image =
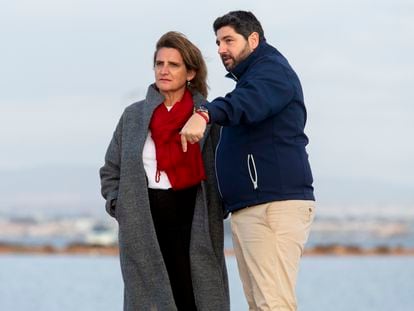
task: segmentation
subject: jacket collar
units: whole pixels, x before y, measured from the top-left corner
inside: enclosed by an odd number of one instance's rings
[[[274,48],[268,44],[267,43],[265,39],[261,41],[257,48],[245,59],[241,62],[231,71],[227,74],[226,73],[226,77],[230,78],[236,81],[237,82],[240,78],[253,63],[260,58],[265,55],[269,54]]]

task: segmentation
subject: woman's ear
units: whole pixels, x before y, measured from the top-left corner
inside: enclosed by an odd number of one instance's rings
[[[188,70],[187,73],[187,81],[191,81],[196,75],[196,74],[195,70]]]

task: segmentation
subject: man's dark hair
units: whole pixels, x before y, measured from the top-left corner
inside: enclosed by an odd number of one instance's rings
[[[253,13],[246,11],[232,11],[218,18],[214,22],[213,27],[215,34],[221,28],[225,26],[229,26],[233,28],[235,32],[243,36],[247,40],[251,33],[256,32],[259,34],[259,42],[263,41],[265,38],[263,29],[260,23]]]

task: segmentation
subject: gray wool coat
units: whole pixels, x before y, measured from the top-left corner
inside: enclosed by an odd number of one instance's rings
[[[120,119],[106,153],[104,166],[100,169],[101,191],[106,201],[106,211],[116,219],[119,225],[119,240],[121,271],[124,282],[124,310],[131,311],[145,310],[158,311],[170,311],[177,310],[175,304],[167,272],[157,239],[150,211],[146,176],[143,165],[142,152],[153,111],[165,98],[151,85],[144,100],[133,104],[126,108]],[[197,194],[191,234],[190,251],[191,271],[196,304],[199,311],[221,311],[230,310],[227,274],[223,249],[223,211],[217,188],[214,164],[214,154],[218,136],[218,129],[215,125],[207,127],[206,134],[200,144],[208,180],[202,182]],[[193,98],[196,106],[200,105],[204,98],[199,94],[194,94]]]

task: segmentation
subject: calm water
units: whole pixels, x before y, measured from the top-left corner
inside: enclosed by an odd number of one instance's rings
[[[23,311],[21,310],[64,311],[111,311],[122,310],[122,285],[117,257],[55,256],[26,256],[8,255],[0,257],[0,310]],[[308,311],[346,311],[367,311],[371,310],[380,311],[414,311],[414,257],[305,257],[302,261],[298,287],[299,310]],[[237,272],[235,259],[231,257],[227,259],[231,289],[232,311],[247,310]]]

